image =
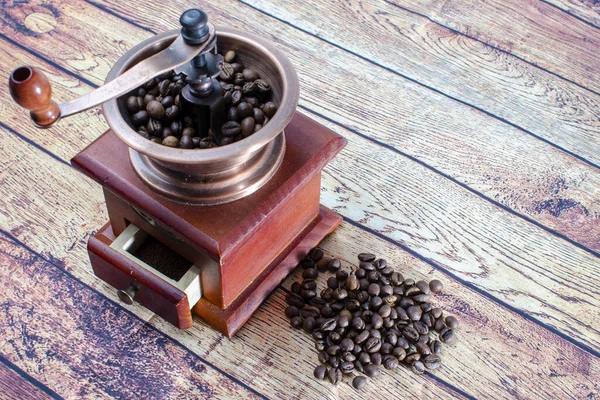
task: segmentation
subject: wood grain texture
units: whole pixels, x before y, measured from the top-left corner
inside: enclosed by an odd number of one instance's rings
[[[516,0],[479,2],[458,0],[422,0],[418,1],[398,0],[391,0],[391,2],[427,16],[433,20],[460,32],[497,47],[579,84],[596,92],[600,92],[600,83],[597,78],[600,69],[600,65],[597,61],[597,55],[600,50],[600,31],[595,27],[571,17],[562,11],[544,2],[536,0]]]
[[[372,384],[359,394],[345,384],[335,388],[310,377],[317,358],[309,338],[291,331],[283,315],[284,292],[278,290],[233,340],[227,340],[198,320],[189,332],[180,332],[138,306],[131,309],[142,318],[133,327],[142,325],[145,320],[218,368],[271,398],[387,398],[391,397],[448,398],[464,395],[485,398],[598,398],[598,281],[597,258],[500,209],[419,164],[319,118],[320,121],[352,140],[347,149],[324,171],[323,203],[340,211],[348,219],[322,247],[349,260],[365,248],[386,256],[393,266],[408,276],[443,279],[447,291],[435,300],[461,320],[460,342],[444,351],[445,366],[434,376],[418,376],[403,370],[393,374],[384,373],[377,383],[392,389],[383,393]],[[100,188],[51,156],[68,159],[106,127],[97,114],[51,131],[38,131],[27,125],[27,117],[5,102],[7,125],[19,133],[0,128],[0,227],[52,261],[51,265],[23,256],[9,264],[42,269],[41,277],[52,267],[60,267],[114,299],[114,290],[92,277],[85,250],[87,235],[106,220]],[[253,19],[265,36],[269,30],[277,44],[291,55],[301,74],[304,96],[302,103],[335,120],[349,122],[373,138],[390,128],[386,125],[365,128],[364,120],[386,121],[400,109],[379,100],[382,112],[364,111],[359,102],[347,102],[363,74],[369,83],[385,72],[320,42],[234,2],[227,3],[237,25]],[[61,29],[72,37],[80,24],[88,27],[76,47],[61,46],[54,54],[45,55],[60,65],[66,60],[112,57],[115,47],[126,49],[130,44],[128,36],[142,35],[135,27],[82,3],[67,7],[70,15],[60,14],[60,3],[54,4],[57,22],[37,16],[24,27],[53,30],[42,39],[60,45]],[[448,107],[437,98],[411,94],[417,86],[389,77],[390,94],[405,96],[402,109],[428,118],[419,120],[406,113],[408,125],[400,134],[402,147],[423,139],[422,154],[453,153],[454,147],[479,145],[465,141],[439,141],[436,131],[443,128],[448,132],[462,126],[442,117],[467,111]],[[497,145],[493,158],[474,158],[474,152],[464,151],[476,175],[497,157],[504,163],[503,154],[522,142],[521,136],[509,136],[510,140]],[[541,158],[543,165],[556,165],[561,174],[579,170],[578,163],[565,157],[555,164],[543,160],[548,149],[518,146],[520,157]],[[54,301],[48,293],[59,283],[39,290],[51,299],[41,305],[44,315],[30,324],[52,323],[51,315],[64,315],[65,301]],[[61,379],[83,384],[90,392],[108,390],[88,375],[75,373]],[[92,302],[95,311],[108,313],[109,322],[123,321],[122,309]],[[58,71],[64,82],[63,96],[90,89]],[[19,62],[30,55],[8,43],[7,57]],[[150,343],[147,352],[168,349],[168,337]],[[507,132],[476,118],[477,130],[497,129],[502,138]],[[86,34],[120,41],[104,48]],[[419,261],[391,243],[398,242],[430,262]],[[103,81],[106,65],[90,68],[97,76],[95,83]],[[317,70],[303,56],[327,61]],[[515,172],[509,166],[503,184],[510,186]],[[126,15],[148,17],[150,7]],[[476,142],[482,139],[466,130],[458,132]],[[584,169],[586,179],[595,179],[596,171]],[[34,31],[26,45],[37,49]],[[587,189],[589,197],[597,198],[594,183]],[[514,186],[537,187],[526,180]],[[336,90],[322,89],[332,82],[337,83]],[[75,279],[61,288],[78,287]],[[33,284],[24,275],[22,285]],[[95,24],[77,20],[94,18]],[[52,66],[43,65],[44,71],[54,71]],[[84,47],[88,39],[95,47]],[[556,153],[550,153],[550,161],[558,157]],[[106,334],[104,325],[96,332]],[[174,352],[178,361],[184,353]],[[86,350],[96,352],[101,345]],[[534,168],[528,163],[521,168]]]
[[[520,131],[470,108],[381,69],[298,31],[291,31],[285,25],[239,3],[223,5],[211,3],[206,10],[219,22],[229,20],[238,26],[246,26],[253,21],[259,21],[258,26],[268,28],[268,36],[282,48],[298,68],[301,84],[301,104],[369,137],[421,161],[505,206],[566,236],[595,250],[600,250],[598,223],[600,216],[600,203],[594,193],[600,189],[600,180],[596,174],[596,169]],[[110,2],[110,7],[123,15],[135,15],[136,23],[147,24],[158,32],[172,28],[169,21],[174,21],[184,5],[173,2],[164,8],[164,17],[160,19],[146,17],[153,11],[146,3]],[[128,29],[123,21],[111,20],[117,30]],[[594,103],[591,108],[600,114],[600,103]],[[324,48],[315,55],[313,48]],[[374,90],[364,91],[362,87],[370,87]],[[403,101],[381,101],[399,98]],[[342,12],[328,12],[337,16]],[[86,17],[73,15],[74,19]]]
[[[56,396],[51,395],[40,388],[40,384],[36,382],[32,382],[29,376],[27,380],[23,375],[24,374],[8,366],[9,362],[4,359],[0,362],[0,399],[5,400],[19,399],[22,400],[30,400],[49,399],[56,398]]]
[[[474,284],[509,304],[526,312],[548,325],[595,349],[599,349],[600,335],[593,323],[598,314],[597,290],[593,283],[597,279],[596,258],[497,208],[414,162],[341,130],[335,126],[330,126],[350,139],[353,144],[325,171],[323,203],[344,215],[392,238],[439,263],[467,282]],[[376,156],[379,165],[386,165],[386,174],[374,169],[370,160]],[[108,17],[102,18],[118,27],[125,23]],[[274,26],[275,33],[283,35],[278,26]],[[372,188],[383,191],[383,195],[374,193]],[[578,304],[576,311],[571,304]],[[400,192],[391,188],[403,188]],[[351,75],[344,72],[344,78]]]
[[[569,13],[569,14],[581,19],[599,28],[600,28],[600,3],[596,0],[543,0],[547,3],[555,6]]]
[[[590,92],[512,56],[431,21],[425,17],[411,13],[386,2],[366,0],[319,2],[310,7],[302,7],[302,0],[273,2],[265,0],[244,0],[249,4],[322,38],[418,82],[489,113],[495,117],[509,122],[563,148],[588,158],[597,164],[600,159],[600,120],[600,96]],[[497,141],[496,131],[489,131],[482,147]],[[472,112],[454,117],[459,120],[468,119]],[[323,16],[317,19],[311,17],[316,14]]]
[[[198,352],[209,361],[217,363],[228,372],[247,382],[257,382],[263,393],[270,397],[282,396],[281,388],[286,387],[289,393],[300,393],[302,398],[319,398],[323,391],[332,390],[326,385],[315,383],[308,377],[314,364],[314,357],[311,361],[310,355],[314,356],[307,337],[303,339],[306,347],[298,356],[302,360],[306,360],[301,363],[293,356],[289,342],[281,338],[290,337],[294,341],[299,339],[289,330],[282,314],[283,303],[278,311],[272,311],[272,315],[261,317],[260,313],[251,319],[247,327],[241,330],[233,342],[226,341],[217,333],[212,331],[200,321],[189,331],[182,332],[170,327],[160,319],[153,319],[151,323],[156,324],[161,330],[183,342],[185,346]],[[481,334],[477,331],[469,329],[463,340],[481,342],[484,349],[489,346],[493,349],[498,349],[498,353],[494,352],[495,357],[505,357],[494,362],[498,371],[475,386],[483,393],[487,390],[491,379],[499,380],[498,376],[503,376],[502,370],[515,362],[511,352],[488,339],[488,333]],[[525,338],[513,339],[525,349],[535,349],[551,341],[547,332],[539,326],[521,319],[516,322],[502,321],[491,325],[491,330],[496,331],[502,326],[519,327],[526,323],[525,332],[534,332]],[[59,235],[62,229],[60,221],[63,215],[70,212],[58,207],[55,211],[56,221],[50,225],[45,221],[39,221],[28,219],[27,215],[13,215],[12,218],[28,221],[29,229],[44,230],[51,229]],[[78,244],[70,252],[66,269],[89,269],[83,244]],[[407,381],[403,375],[393,378],[404,382],[403,389],[415,391],[423,397],[437,396],[431,393],[431,384],[426,381]],[[352,242],[368,248],[375,248],[376,244],[365,239],[369,236],[358,229],[354,235],[340,233],[340,245],[352,246]],[[284,369],[291,374],[274,380],[266,374],[262,379],[256,378],[256,370],[267,371],[279,370],[283,367],[271,359],[285,360],[291,367]],[[477,301],[473,299],[474,295],[468,294],[461,303],[462,313],[468,317],[472,313]],[[594,388],[588,382],[585,374],[576,377],[571,374],[576,369],[569,363],[566,368],[571,372],[559,375],[568,377],[577,383],[586,382],[585,387]],[[597,359],[569,344],[570,351],[576,351],[578,355],[568,356],[576,361],[581,358],[587,361]],[[336,186],[335,189],[342,198],[348,196],[359,197],[359,195],[349,192],[351,183],[345,183],[344,186]],[[495,389],[500,397],[509,397],[504,381],[496,382]],[[489,367],[477,363],[468,374],[475,376],[481,375],[481,371]],[[47,239],[40,237],[31,239],[32,246],[44,248]],[[483,300],[497,307],[495,314],[501,317],[508,311],[488,299]],[[459,357],[451,375],[465,368],[461,364],[464,359]],[[486,321],[489,317],[474,313],[470,318]],[[392,247],[385,250],[382,254],[397,254],[399,250]],[[76,174],[72,169],[64,167],[61,175]],[[468,358],[481,358],[479,351],[473,351]],[[549,358],[534,365],[546,366],[551,362]],[[531,385],[521,385],[518,379],[515,383],[516,388],[529,388]],[[349,259],[352,258],[341,253],[337,249],[332,251]],[[509,338],[515,338],[512,330],[505,334]],[[264,341],[269,338],[274,347],[269,347]],[[268,302],[263,309],[271,310],[273,306]],[[275,330],[278,317],[281,331]],[[58,181],[48,183],[53,186],[61,186]],[[457,292],[453,287],[447,291],[453,295]],[[405,266],[399,260],[392,265]],[[542,342],[532,342],[533,338],[541,338]],[[88,211],[89,218],[93,220],[92,211]],[[15,193],[15,197],[23,197],[22,193]],[[504,281],[511,281],[510,276],[505,276]],[[531,381],[535,381],[533,375],[527,375]],[[46,156],[47,162],[57,163]],[[339,392],[333,391],[330,397],[334,397]],[[558,389],[554,386],[548,390],[552,392]],[[236,347],[230,347],[228,343],[235,343]],[[555,335],[551,335],[552,341],[556,342]],[[241,359],[237,354],[247,354]],[[254,348],[253,353],[249,354],[249,348]],[[35,156],[35,161],[44,158]],[[331,188],[330,184],[326,183],[324,187]],[[522,362],[528,365],[528,358]],[[405,374],[413,379],[413,374]],[[355,253],[356,248],[352,247],[351,251]],[[542,390],[536,387],[531,391]],[[53,256],[62,257],[64,253]],[[139,307],[135,307],[136,312],[140,311]],[[40,166],[32,169],[44,169]],[[564,348],[564,342],[558,348]],[[114,295],[111,290],[107,295]],[[218,353],[215,348],[222,348]],[[253,333],[249,336],[247,329]],[[425,265],[426,270],[432,267]],[[443,280],[449,285],[447,278]],[[459,283],[455,287],[463,287]],[[254,326],[255,320],[260,321]],[[511,340],[511,346],[516,345]],[[510,385],[510,390],[516,390]],[[17,176],[23,173],[12,174]],[[379,213],[383,211],[372,210]],[[545,385],[544,381],[539,382]]]
[[[14,243],[4,235],[0,235],[0,270],[2,286],[2,311],[0,315],[0,353],[12,362],[62,396],[68,398],[180,398],[189,396],[207,398],[261,398],[224,375],[154,329],[55,266],[43,261]]]

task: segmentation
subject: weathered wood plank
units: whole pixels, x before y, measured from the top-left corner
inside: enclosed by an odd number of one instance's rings
[[[157,319],[150,320],[159,328],[208,360],[221,366],[228,372],[245,382],[260,382],[261,392],[268,396],[281,397],[281,387],[287,388],[287,393],[301,393],[303,398],[319,398],[327,388],[309,378],[315,359],[309,339],[300,337],[290,332],[282,314],[283,305],[281,296],[277,306],[268,303],[261,309],[269,315],[257,314],[235,339],[223,341],[222,336],[212,331],[199,321],[190,331],[181,332]],[[500,378],[507,372],[506,365],[516,365],[510,349],[519,344],[519,351],[531,356],[531,348],[543,348],[542,354],[559,354],[575,352],[569,359],[597,360],[597,357],[588,355],[577,347],[559,340],[541,327],[520,317],[515,320],[516,316],[492,301],[475,292],[456,283],[451,283],[445,278],[449,293],[454,294],[463,290],[467,291],[459,301],[453,299],[441,304],[466,320],[472,319],[476,324],[510,315],[508,320],[502,319],[489,325],[490,330],[503,337],[515,338],[514,327],[522,327],[525,338],[518,336],[508,349],[488,338],[496,337],[489,332],[480,333],[477,329],[465,326],[464,341],[475,342],[469,346],[480,346],[470,351],[467,359],[478,359],[484,350],[486,355],[490,353],[488,346],[496,350],[488,364],[471,363],[473,368],[462,374],[456,372],[465,369],[463,357],[458,357],[447,366],[453,370],[446,379],[457,379],[456,383],[482,375],[474,386],[477,393],[483,394],[493,392],[496,397],[508,397],[507,390],[516,390],[512,385],[506,386]],[[28,213],[19,213],[17,208],[9,204],[27,196],[25,184],[9,186],[13,197],[4,207],[15,210],[10,218],[26,222],[30,230],[53,231],[59,237],[64,228],[61,223],[71,211],[62,207],[53,209],[56,219],[50,223],[43,219],[31,220]],[[354,198],[358,207],[363,207],[368,202],[352,190],[353,182],[338,183],[328,172],[324,187],[326,204],[337,206],[342,212],[348,204],[348,198]],[[558,374],[567,380],[556,385],[548,385],[546,381],[538,380],[543,389],[531,383],[522,385],[520,380],[515,381],[515,387],[530,390],[530,396],[541,390],[556,394],[561,387],[573,387],[584,382],[584,390],[594,387],[588,383],[585,373],[576,376],[566,372],[574,370],[571,363],[566,363],[565,373]],[[377,239],[354,228],[355,232],[351,234],[341,232],[333,237],[338,237],[338,246],[346,245],[352,248],[345,252],[338,248],[331,250],[334,254],[339,254],[348,259],[358,251],[356,243],[369,249],[377,249]],[[61,254],[52,254],[57,258],[65,258],[66,269],[89,269],[83,243],[79,243],[72,249],[63,249]],[[24,169],[9,161],[12,176],[20,177],[27,183],[29,171],[45,170],[44,163],[58,163],[47,156],[38,156],[29,161],[34,165]],[[405,377],[393,375],[393,380],[398,379],[406,385],[405,389],[414,388],[425,397],[439,396],[440,389],[425,380],[407,381]],[[413,262],[406,262],[406,255],[399,259],[390,256],[393,266],[402,266],[402,273],[420,278],[425,271],[430,271],[432,266],[420,263],[414,272],[409,269]],[[388,215],[402,215],[391,211],[393,206],[389,207],[387,213],[373,201],[373,206],[365,210],[375,218],[384,213]],[[48,180],[48,186],[62,187],[61,191],[72,192],[70,181],[63,182],[59,179]],[[31,237],[31,247],[44,248],[49,240],[43,237]],[[479,306],[480,302],[493,305],[496,309],[493,317],[478,310],[489,306]],[[510,274],[505,274],[501,281],[510,292],[512,284]],[[339,174],[338,168],[347,168],[354,161],[352,157],[345,157],[344,165],[336,167],[335,175]],[[378,253],[396,255],[399,250],[389,246]],[[528,371],[526,377],[532,381],[543,371]],[[73,170],[59,164],[64,169],[58,176],[76,174]],[[297,346],[292,343],[299,340],[306,348],[300,353],[295,353]],[[5,150],[14,153],[23,152],[13,145]],[[408,197],[414,189],[403,184],[391,186],[407,188]],[[270,357],[286,360],[283,366],[272,361]],[[550,342],[559,348],[551,351],[544,348]],[[370,176],[365,176],[367,180],[373,182],[374,187],[382,187]],[[552,359],[547,359],[533,365],[545,366]],[[274,371],[286,370],[286,376],[276,375]],[[93,219],[92,212],[83,210],[83,214]],[[256,370],[267,371],[257,378]],[[499,327],[511,327],[509,331],[501,331]],[[523,363],[529,365],[529,358],[524,356]],[[351,153],[355,155],[357,147],[354,143]],[[521,369],[517,369],[510,376],[517,376]],[[397,198],[398,203],[404,203],[407,199]],[[431,279],[441,274],[432,272]],[[365,175],[363,170],[352,174]],[[458,253],[456,265],[463,254]],[[16,221],[6,221],[9,227]],[[527,293],[539,293],[534,288]],[[335,391],[329,392],[329,396],[337,395]],[[85,189],[80,189],[76,193],[85,193]],[[2,141],[10,144],[15,139]],[[515,291],[516,296],[526,296]],[[404,168],[399,174],[407,173]],[[481,372],[490,370],[489,375]],[[598,282],[596,277],[590,282]],[[540,342],[531,340],[538,338]],[[136,313],[140,307],[135,307]],[[411,379],[417,379],[408,374]],[[246,357],[240,358],[241,353]]]
[[[596,170],[514,129],[424,89],[364,62],[358,61],[341,51],[332,50],[333,57],[317,60],[309,54],[318,41],[305,35],[300,39],[254,10],[250,19],[260,19],[261,25],[273,30],[275,40],[285,41],[288,52],[299,67],[305,99],[302,103],[326,115],[387,143],[417,158],[490,198],[594,250],[600,250],[600,236],[598,232],[598,218],[600,214],[600,203],[597,196],[591,195],[600,182]],[[342,92],[320,90],[332,80],[349,82],[348,88],[366,83],[378,88],[377,92],[365,94],[364,102],[347,89]],[[71,8],[65,7],[61,20],[70,26],[94,11],[92,7],[84,13],[67,14]],[[108,32],[138,29],[112,17],[106,17],[106,21],[116,26]],[[208,10],[224,19],[224,12],[235,12],[239,15],[245,15],[239,10],[223,6],[227,10],[215,9]],[[301,60],[314,59],[324,75],[314,74],[315,68]],[[381,102],[381,98],[394,98],[399,95],[405,101],[401,104]],[[160,21],[176,20],[174,5]],[[395,84],[380,86],[382,74]],[[335,75],[349,65],[353,67],[343,77]],[[133,10],[118,8],[120,12],[129,15],[136,14]],[[399,125],[395,115],[402,115],[404,119]],[[13,64],[7,64],[9,69],[20,63],[16,59]],[[375,125],[364,122],[370,120],[381,121]],[[52,46],[61,46],[59,39]],[[103,54],[111,50],[105,46]],[[37,40],[30,45],[37,46]],[[78,54],[85,50],[77,49]]]
[[[157,331],[61,270],[41,260],[0,234],[0,273],[2,285],[2,311],[0,315],[0,353],[13,363],[62,396],[69,398],[151,398],[216,397],[261,398],[224,375]]]
[[[298,68],[302,86],[302,104],[420,160],[499,203],[595,250],[600,250],[600,237],[598,229],[600,206],[597,196],[589,195],[600,182],[597,170],[532,137],[472,109],[421,87],[339,50],[323,44],[317,39],[290,29],[286,26],[238,3],[226,4],[210,4],[207,9],[216,20],[227,20],[238,26],[245,26],[251,21],[258,21],[263,35],[267,35],[283,47]],[[184,4],[171,3],[163,8],[164,18],[148,18],[154,10],[146,4],[111,2],[110,7],[142,24],[148,22],[153,29],[160,31],[170,29]],[[110,31],[122,31],[127,24],[107,18],[116,27]],[[325,47],[327,56],[314,53],[313,48]],[[86,14],[72,14],[74,20],[85,18]],[[371,87],[373,90],[357,92],[360,87]],[[384,101],[401,97],[402,103]],[[600,112],[600,102],[590,106]],[[322,90],[333,85],[341,90]],[[367,121],[379,121],[375,125]]]
[[[425,17],[410,13],[385,2],[368,0],[317,2],[306,8],[301,0],[273,2],[265,0],[246,0],[249,4],[371,60],[450,96],[473,105],[570,151],[588,158],[597,163],[600,159],[600,120],[600,97],[521,60],[430,21]],[[310,17],[316,14],[321,15],[318,19]],[[489,137],[494,138],[493,131],[489,131]]]
[[[22,400],[30,400],[50,399],[54,398],[29,381],[7,365],[0,361],[0,399],[5,400],[19,399]]]
[[[549,4],[535,0],[490,1],[483,3],[475,1],[451,0],[422,0],[418,1],[398,0],[390,1],[410,10],[427,16],[433,20],[462,33],[509,52],[521,58],[566,78],[596,92],[600,92],[600,83],[597,78],[600,68],[597,58],[600,47],[600,30],[574,18]]]
[[[545,2],[553,5],[595,26],[600,28],[600,2],[593,0],[544,0]]]

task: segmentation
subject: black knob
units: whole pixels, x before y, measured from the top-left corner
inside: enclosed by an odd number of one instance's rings
[[[189,9],[182,14],[180,18],[180,23],[182,27],[181,32],[183,39],[189,44],[199,44],[205,41],[209,35],[209,29],[207,24],[208,20],[208,17],[206,13],[199,9]]]

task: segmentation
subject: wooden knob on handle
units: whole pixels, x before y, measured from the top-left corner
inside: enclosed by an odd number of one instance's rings
[[[60,117],[60,109],[56,102],[52,101],[52,91],[49,80],[39,69],[33,67],[23,66],[14,70],[11,74],[9,80],[9,87],[11,95],[14,101],[22,107],[30,111],[30,115],[33,123],[40,127],[48,127],[55,123]]]

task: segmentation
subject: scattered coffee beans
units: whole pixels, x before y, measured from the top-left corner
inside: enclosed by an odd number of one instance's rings
[[[130,115],[130,122],[141,136],[156,143],[160,143],[166,146],[187,149],[218,147],[210,129],[207,137],[196,136],[192,116],[185,116],[180,114],[180,92],[186,85],[185,76],[171,71],[150,80],[127,96],[125,102],[126,108]],[[268,123],[278,109],[272,98],[271,84],[260,77],[257,71],[244,65],[233,49],[224,53],[224,63],[217,79],[220,83],[223,97],[226,107],[225,124],[221,127],[223,135],[222,145],[229,144],[243,139],[257,132]]]
[[[284,310],[293,328],[302,329],[314,338],[320,364],[314,369],[314,376],[318,379],[328,379],[334,386],[342,381],[344,375],[354,375],[352,386],[358,390],[366,386],[368,377],[373,379],[379,375],[380,369],[395,370],[401,365],[411,369],[414,373],[422,374],[427,370],[435,370],[441,366],[441,354],[442,343],[447,344],[455,341],[458,321],[454,316],[445,316],[441,309],[430,304],[432,295],[443,290],[443,285],[438,279],[429,282],[407,279],[387,265],[386,260],[377,258],[373,253],[362,253],[358,255],[359,267],[350,272],[342,270],[340,259],[325,259],[321,249],[312,249],[299,265],[303,270],[301,282],[294,282],[286,299],[289,306]],[[330,271],[333,275],[327,279],[326,288],[319,289],[315,280],[320,272]],[[243,69],[242,76],[250,76],[256,79],[247,69]],[[264,115],[268,115],[268,111],[263,108]]]

